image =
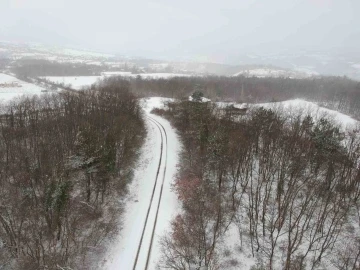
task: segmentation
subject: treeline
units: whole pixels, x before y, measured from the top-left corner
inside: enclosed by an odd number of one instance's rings
[[[109,81],[95,89],[75,93],[69,92],[25,99],[11,104],[3,108],[0,121],[0,269],[91,269],[91,260],[97,261],[103,251],[103,241],[113,235],[119,227],[118,221],[121,210],[120,199],[126,192],[126,187],[132,176],[132,166],[144,136],[144,125],[138,101],[130,92],[128,82],[120,81]]]
[[[9,66],[10,60],[8,58],[4,57],[3,58],[0,54],[0,71],[5,69],[7,66],[8,64]]]
[[[98,65],[91,65],[79,63],[61,63],[53,61],[32,59],[22,59],[13,64],[12,71],[17,77],[21,79],[32,78],[42,76],[95,76],[100,75],[103,70],[103,67]]]
[[[269,109],[257,108],[242,116],[235,115],[232,110],[221,110],[211,103],[185,102],[169,103],[166,109],[155,110],[157,113],[169,118],[180,133],[183,145],[179,175],[175,183],[175,189],[182,204],[183,212],[173,220],[171,233],[162,240],[162,260],[159,265],[164,269],[246,269],[240,258],[252,257],[256,264],[251,267],[255,270],[276,269],[294,270],[313,269],[360,269],[360,172],[358,163],[360,156],[359,131],[343,132],[327,118],[314,119],[311,115],[293,114],[285,114]],[[228,242],[235,246],[227,247]]]
[[[253,103],[259,102],[280,101],[297,98],[302,98],[311,101],[320,102],[324,105],[331,108],[353,116],[360,119],[360,82],[354,81],[344,77],[326,77],[302,79],[278,78],[258,78],[254,77],[248,78],[243,76],[231,77],[180,77],[168,79],[150,80],[143,80],[139,78],[132,80],[132,87],[137,93],[148,96],[160,96],[177,98],[181,97],[188,96],[195,91],[202,91],[209,99],[224,101],[224,100]]]

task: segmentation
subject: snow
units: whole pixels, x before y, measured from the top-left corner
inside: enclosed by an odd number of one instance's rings
[[[87,61],[89,62],[84,62],[88,65],[94,65],[101,66],[102,64],[102,62],[98,61]]]
[[[161,109],[165,107],[168,102],[172,102],[176,100],[172,98],[156,97],[151,97],[153,98],[143,99],[142,101],[142,105],[146,113],[148,114],[150,113],[152,109],[156,108]]]
[[[234,107],[242,109],[243,108],[247,108],[249,107],[247,103],[242,103],[238,104],[240,103],[230,102],[216,102],[216,105],[220,108],[225,108],[229,106],[234,106]]]
[[[309,114],[316,119],[317,119],[323,116],[327,116],[332,119],[344,129],[349,128],[355,127],[359,122],[349,116],[334,110],[331,110],[320,106],[312,102],[310,102],[300,99],[293,99],[295,100],[282,101],[284,102],[264,103],[254,104],[253,106],[257,107],[274,108],[272,109],[283,110],[291,113],[296,112],[304,112]]]
[[[105,58],[109,58],[114,57],[114,55],[108,54],[98,53],[96,52],[86,51],[71,49],[63,49],[59,52],[66,54],[64,55],[77,56],[87,56],[94,57]]]
[[[187,74],[167,73],[148,73],[134,74],[130,72],[118,71],[114,72],[102,72],[101,76],[52,76],[40,77],[46,79],[54,83],[67,85],[71,85],[72,89],[79,90],[83,88],[91,86],[93,84],[98,82],[106,77],[115,76],[120,76],[128,78],[135,78],[139,76],[143,79],[167,79],[175,77],[183,77],[192,76]]]
[[[152,68],[160,70],[167,68],[169,65],[169,63],[160,63],[156,64],[150,64],[149,66]]]
[[[356,69],[360,70],[360,63],[356,64],[353,64],[352,67]]]
[[[259,58],[259,56],[250,54],[249,54],[245,56],[249,57],[247,58],[255,59]]]
[[[95,83],[104,78],[101,76],[63,76],[65,77],[59,76],[46,76],[48,77],[43,77],[41,78],[46,79],[54,83],[60,84],[69,85],[76,90],[80,90],[84,87],[90,86]]]
[[[251,243],[245,242],[247,241],[246,237],[241,237],[238,229],[235,225],[231,225],[228,230],[225,234],[223,238],[223,245],[219,246],[220,255],[223,256],[222,261],[223,265],[227,262],[232,259],[237,261],[238,265],[234,266],[228,265],[227,268],[229,270],[243,269],[247,270],[251,268],[256,263],[256,259],[252,256],[250,247]],[[229,256],[224,256],[225,251],[230,251]],[[241,238],[244,243],[241,245]]]
[[[144,73],[140,74],[133,74],[132,73],[133,77],[137,77],[139,75],[141,78],[146,79],[167,79],[175,77],[189,77],[193,76],[188,74],[172,73]]]
[[[100,268],[109,270],[126,269],[132,269],[136,255],[146,216],[158,166],[161,140],[160,130],[147,118],[146,125],[148,133],[146,141],[142,147],[138,163],[135,170],[134,177],[129,189],[129,194],[125,202],[125,213],[122,219],[122,229],[119,234],[110,247],[108,253],[102,261]],[[180,206],[175,193],[172,191],[171,186],[177,171],[178,156],[180,149],[179,139],[175,131],[167,120],[155,115],[149,115],[152,108],[165,106],[163,104],[171,99],[156,98],[142,99],[142,103],[145,114],[150,116],[160,122],[164,127],[167,133],[168,138],[166,170],[164,186],[155,233],[150,262],[149,269],[155,269],[160,257],[160,249],[159,240],[166,232],[170,230],[170,222],[176,215]],[[146,262],[146,256],[145,252],[140,252],[136,269],[144,269]],[[151,236],[151,230],[146,230],[143,241],[142,247],[148,247],[149,240]],[[151,209],[148,224],[153,224],[156,212]],[[160,192],[160,186],[158,183],[156,189],[153,203],[157,204],[157,197]],[[160,181],[164,166],[164,156],[160,171]]]
[[[85,49],[79,50],[68,48],[64,48],[53,46],[44,46],[40,44],[28,43],[7,43],[0,40],[0,52],[4,51],[9,53],[9,57],[12,59],[20,59],[24,58],[41,59],[63,63],[63,62],[70,63],[79,63],[91,65],[102,65],[102,61],[108,61],[114,58],[114,55],[95,52],[90,51]]]
[[[281,102],[254,104],[240,104],[220,102],[217,103],[218,107],[223,108],[230,105],[233,105],[238,108],[245,107],[256,108],[263,107],[269,109],[273,109],[281,113],[290,114],[301,112],[308,113],[313,116],[315,120],[323,116],[327,116],[344,129],[353,127],[359,124],[358,121],[346,115],[333,110],[321,107],[314,103],[299,99],[290,100]],[[244,232],[243,244],[241,244],[239,232],[233,223],[223,238],[224,247],[221,247],[221,253],[227,250],[230,255],[221,257],[221,261],[225,263],[231,259],[237,260],[238,265],[234,267],[226,266],[226,269],[241,269],[248,270],[258,262],[263,261],[264,252],[256,253],[255,257],[251,257],[251,251],[248,237]],[[333,250],[328,252],[317,269],[339,269],[332,265],[332,260],[334,260],[346,252],[347,249],[356,247],[354,236],[359,235],[360,230],[360,226],[357,213],[348,217],[348,225],[352,230],[345,229],[341,230],[338,240]],[[278,256],[274,260],[274,269],[281,269],[281,261],[284,259]],[[244,220],[247,214],[244,212],[239,215],[240,220]],[[310,253],[308,260],[316,253],[316,247]],[[284,235],[280,235],[278,242],[280,247]],[[277,254],[282,254],[281,250],[276,250]],[[303,247],[299,247],[300,253]],[[306,246],[306,239],[303,245]],[[245,204],[247,200],[244,200]]]
[[[26,96],[37,95],[35,94],[40,95],[45,89],[34,84],[28,83],[20,80],[12,76],[2,73],[0,73],[0,103],[6,102],[17,97],[20,97],[24,95]]]
[[[261,78],[272,77],[276,78],[281,77],[288,77],[290,78],[305,77],[308,75],[307,74],[297,71],[285,70],[269,68],[255,68],[253,69],[249,69],[243,70],[233,75],[234,76],[245,75],[243,76],[250,77],[256,77]]]
[[[119,234],[110,247],[109,251],[101,266],[102,269],[132,269],[142,231],[145,218],[156,174],[160,151],[160,134],[158,129],[149,121],[146,122],[148,133],[146,141],[142,148],[138,166],[136,166],[134,179],[129,190],[129,195],[125,202],[125,208],[127,211],[122,219],[122,229]],[[177,172],[176,168],[180,146],[179,139],[168,121],[158,116],[152,115],[150,116],[163,124],[167,132],[169,145],[167,151],[168,156],[165,185],[162,201],[160,207],[159,218],[156,229],[154,245],[152,251],[151,261],[149,269],[155,269],[160,257],[160,251],[159,240],[161,236],[170,231],[170,222],[180,210],[180,204],[171,189],[171,185]],[[252,258],[247,237],[243,237],[244,242],[241,246],[239,232],[235,226],[230,226],[228,231],[224,237],[223,245],[219,247],[220,254],[226,264],[226,269],[250,269],[257,261],[261,261],[261,258],[253,257]],[[345,128],[359,123],[350,117],[341,113],[321,107],[314,103],[298,99],[281,102],[254,104],[250,105],[227,103],[216,103],[222,107],[232,104],[237,107],[249,106],[255,108],[259,107],[272,108],[278,110],[284,110],[284,113],[289,112],[303,111],[309,113],[316,118],[326,114],[331,117]],[[146,115],[150,115],[150,111],[154,108],[162,108],[166,106],[166,102],[173,101],[173,99],[167,98],[150,98],[141,100],[142,106]],[[139,261],[136,269],[143,269],[146,262],[146,254],[141,252],[139,257]],[[151,232],[147,230],[144,237],[144,243],[148,243]],[[150,213],[149,223],[153,222],[155,211],[151,210]],[[155,198],[156,198],[160,190],[156,189]],[[231,264],[234,261],[238,262],[235,266]],[[160,172],[165,168],[162,164]],[[230,252],[228,256],[223,255],[227,252]]]
[[[33,53],[21,53],[21,56],[24,57],[30,57],[41,56],[41,54]]]
[[[254,108],[263,107],[269,109],[273,109],[277,111],[281,111],[284,113],[290,113],[290,114],[303,112],[309,114],[316,119],[325,116],[329,118],[342,127],[342,129],[352,128],[358,125],[359,123],[357,120],[345,114],[341,113],[337,111],[322,107],[313,102],[306,101],[301,99],[294,99],[280,102],[262,103],[248,104],[244,103],[224,102],[215,102],[219,108],[224,108],[232,105],[237,108]]]
[[[319,75],[319,73],[314,70],[316,68],[312,66],[299,66],[295,68],[295,70],[306,74],[310,76],[315,75]],[[324,64],[324,62],[321,63]]]
[[[207,98],[203,97],[201,97],[201,101],[194,101],[192,96],[189,96],[188,100],[192,102],[192,101],[197,102],[205,103],[206,102],[210,102],[211,100]]]
[[[114,71],[110,72],[102,72],[101,75],[104,76],[132,76],[132,73],[131,72],[123,71]]]

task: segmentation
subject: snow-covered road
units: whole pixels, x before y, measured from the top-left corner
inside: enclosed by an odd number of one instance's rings
[[[151,109],[161,103],[161,99],[157,98],[146,99],[143,103],[146,115],[147,137],[142,149],[135,172],[133,181],[129,188],[129,195],[125,204],[125,213],[122,217],[122,228],[117,239],[116,238],[105,259],[102,268],[110,270],[155,269],[160,259],[160,248],[159,241],[162,235],[170,229],[170,222],[177,213],[179,206],[175,193],[171,190],[171,186],[176,173],[176,168],[180,146],[178,137],[168,121],[155,115],[150,114]],[[148,269],[146,267],[148,260]]]

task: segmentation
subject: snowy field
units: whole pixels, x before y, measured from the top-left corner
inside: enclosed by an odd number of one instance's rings
[[[296,70],[296,71],[304,73],[310,76],[314,76],[321,75],[313,69],[315,69],[315,67],[311,66],[294,66],[294,70]]]
[[[283,113],[294,114],[302,112],[306,113],[317,119],[321,118],[322,116],[326,116],[338,124],[344,129],[354,127],[360,123],[349,116],[334,110],[328,109],[320,106],[313,102],[306,101],[301,99],[294,99],[281,102],[264,103],[252,104],[240,104],[224,102],[219,102],[215,103],[220,107],[223,108],[230,105],[234,105],[234,107],[239,108],[247,107],[252,108],[256,108],[260,107],[269,108],[273,109],[277,111],[282,111]]]
[[[20,80],[12,76],[6,74],[0,73],[0,103],[6,102],[12,99],[17,97],[35,95],[33,94],[40,95],[45,89],[34,84],[28,83]]]
[[[61,61],[66,59],[70,61],[75,59],[73,58],[79,58],[84,61],[91,60],[105,60],[110,59],[114,57],[114,55],[110,54],[95,52],[87,50],[82,50],[52,46],[45,46],[38,43],[20,43],[8,42],[0,41],[0,51],[10,52],[14,59],[31,58],[36,58],[41,59]]]
[[[109,76],[132,76],[132,73],[131,72],[121,71],[109,71],[107,72],[102,72],[101,75],[106,77]]]
[[[125,214],[122,218],[122,229],[116,239],[111,243],[107,254],[99,266],[100,269],[116,270],[119,269],[133,269],[135,259],[150,201],[156,175],[159,163],[159,158],[161,150],[161,137],[159,129],[149,120],[146,123],[148,133],[146,141],[142,148],[138,163],[134,172],[134,178],[129,189],[129,194],[125,202]],[[151,115],[150,112],[154,107],[159,107],[163,106],[163,102],[170,99],[154,98],[141,100],[146,115],[150,115],[164,126],[168,137],[167,154],[167,159],[161,163],[160,172],[166,167],[164,186],[159,211],[151,254],[150,260],[149,269],[155,269],[160,257],[160,249],[159,240],[166,232],[170,230],[170,223],[180,209],[176,194],[172,191],[171,187],[177,171],[178,155],[180,148],[179,138],[178,137],[168,121],[155,115]],[[145,269],[146,259],[146,254],[140,252],[136,269]],[[147,247],[150,236],[150,231],[146,229],[142,246]],[[150,211],[148,224],[153,223],[155,211]],[[154,198],[157,198],[160,191],[160,185],[157,183]]]
[[[98,82],[104,78],[101,76],[69,76],[61,77],[53,76],[49,76],[47,77],[42,77],[42,79],[46,79],[53,83],[59,84],[63,84],[65,86],[69,86],[74,89],[77,90],[81,90],[82,88],[90,86]]]
[[[294,71],[277,69],[265,68],[259,68],[255,69],[249,69],[243,70],[233,75],[234,76],[238,76],[242,75],[248,77],[253,77],[264,78],[268,77],[279,78],[285,77],[290,78],[304,78],[309,76],[308,72],[304,72],[303,70]]]
[[[323,116],[327,116],[344,129],[353,127],[357,125],[358,121],[354,119],[349,116],[344,114],[337,111],[318,106],[317,104],[300,99],[293,99],[295,100],[290,100],[282,102],[267,103],[263,103],[252,105],[258,107],[273,108],[277,110],[284,110],[284,112],[292,114],[293,113],[298,113],[303,112],[309,114],[316,119],[320,118]]]
[[[133,77],[135,77],[139,76],[144,79],[167,79],[177,77],[189,77],[193,76],[188,74],[174,73],[146,73],[142,74],[133,74]]]
[[[101,53],[89,51],[73,49],[62,49],[58,48],[60,49],[55,50],[56,52],[71,56],[80,57],[85,56],[85,57],[104,58],[110,58],[114,57],[114,55]]]
[[[120,76],[128,78],[135,78],[139,76],[143,79],[167,79],[175,77],[187,77],[192,76],[187,74],[167,73],[149,73],[133,74],[130,72],[103,72],[101,76],[51,76],[43,77],[41,78],[46,79],[54,83],[67,85],[71,85],[72,89],[79,90],[85,87],[88,87],[108,77],[116,76]]]

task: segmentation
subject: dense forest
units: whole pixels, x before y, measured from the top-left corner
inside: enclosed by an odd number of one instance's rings
[[[126,187],[132,177],[132,171],[137,152],[145,135],[144,123],[138,101],[130,91],[130,84],[125,81],[112,82],[108,81],[95,89],[76,92],[68,92],[23,99],[2,107],[0,125],[0,269],[90,269],[91,261],[99,259],[104,248],[104,241],[112,236],[118,230],[122,207],[120,200],[126,193]]]
[[[209,76],[207,77],[180,77],[168,79],[150,80],[145,80],[138,78],[131,81],[132,88],[136,93],[147,96],[161,96],[175,98],[182,98],[188,96],[195,91],[202,91],[205,96],[215,101],[232,101],[253,103],[260,102],[280,101],[297,98],[301,98],[311,101],[319,102],[324,106],[337,110],[360,119],[360,82],[354,81],[344,77],[320,77],[304,79],[278,78],[262,78],[238,76],[236,77],[223,77]]]
[[[153,112],[168,118],[180,133],[183,146],[178,176],[173,188],[182,204],[182,213],[173,220],[171,232],[162,239],[162,260],[159,265],[164,269],[243,269],[246,256],[253,258],[257,263],[251,268],[255,270],[276,269],[294,270],[317,269],[360,269],[360,172],[359,168],[360,142],[357,129],[345,132],[325,117],[316,119],[309,115],[296,113],[285,114],[269,109],[259,108],[253,109],[244,115],[239,115],[230,110],[222,110],[212,103],[179,101],[168,104],[164,109],[157,109]],[[232,246],[226,247],[231,243],[235,244],[236,249]]]

